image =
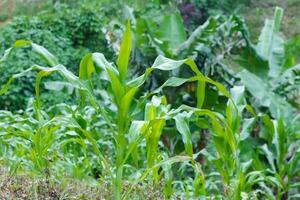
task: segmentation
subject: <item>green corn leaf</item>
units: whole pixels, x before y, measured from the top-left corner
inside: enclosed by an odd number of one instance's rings
[[[194,197],[198,198],[202,196],[202,197],[206,195],[205,186],[205,177],[199,173],[199,174],[196,175],[195,179],[193,185],[194,183]]]
[[[171,77],[161,86],[160,87],[159,89],[158,87],[159,92],[161,90],[160,88],[169,87],[177,87],[182,85],[192,79],[187,78]]]
[[[191,59],[190,58],[181,60],[176,60],[170,59],[160,55],[160,56],[157,57],[152,66],[153,69],[159,69],[164,71],[168,71],[177,69],[178,68],[184,64],[185,64],[190,67],[190,68],[195,74],[199,76],[204,77],[200,71],[199,70],[195,62]]]
[[[163,160],[156,164],[151,168],[149,168],[138,178],[136,180],[127,191],[123,196],[122,199],[125,200],[136,185],[146,179],[149,174],[154,170],[152,169],[158,168],[165,165],[171,165],[175,163],[186,162],[191,161],[192,159],[191,157],[185,156],[176,156]]]
[[[95,65],[95,70],[99,72],[104,71],[106,72],[105,77],[105,79],[109,81],[112,89],[115,96],[115,100],[117,105],[120,105],[122,99],[125,93],[125,88],[118,76],[119,76],[119,73],[113,65],[106,60],[103,54],[99,53],[93,53],[92,55],[92,59]]]
[[[251,133],[251,131],[252,131],[255,124],[256,120],[255,118],[251,118],[249,119],[245,119],[243,120],[242,129],[240,133],[240,139],[243,140],[248,139]]]
[[[112,71],[115,76],[119,76],[119,72],[118,71],[112,64],[113,63],[108,62],[105,57],[102,53],[93,53],[92,56],[93,61],[95,65],[95,69],[99,74],[102,71],[106,71],[107,73],[107,69],[111,71]],[[108,80],[108,77],[105,79]]]
[[[156,94],[160,92],[166,87],[178,87],[182,85],[187,82],[191,81],[193,79],[189,78],[184,78],[174,77],[170,77],[167,81],[163,83],[160,87],[151,92],[151,94]]]
[[[165,182],[164,191],[166,199],[170,199],[173,190],[172,185],[173,178],[172,167],[171,165],[164,165],[163,168],[165,176]]]
[[[157,160],[158,143],[164,127],[165,127],[165,123],[166,123],[164,119],[154,119],[150,121],[151,127],[148,132],[146,138],[147,156],[147,164],[150,169],[155,163],[156,158]]]
[[[134,156],[138,156],[138,152],[134,152],[137,151],[138,144],[141,142],[143,138],[148,137],[150,132],[149,132],[152,128],[155,123],[155,119],[154,121],[133,121],[130,127],[129,131],[130,143],[128,148],[126,152],[127,152],[124,161],[123,159],[123,163],[124,165],[126,161],[130,155],[133,157],[134,162],[137,162],[137,157]]]
[[[23,40],[18,40],[16,41],[15,42],[13,46],[13,48],[19,48],[29,46],[33,43],[31,41]]]
[[[39,110],[40,108],[40,101],[39,92],[40,82],[43,77],[51,74],[54,72],[58,72],[70,83],[76,88],[83,92],[83,95],[86,96],[94,108],[95,106],[96,110],[98,106],[94,97],[92,93],[88,87],[76,76],[71,72],[66,69],[63,65],[56,65],[56,66],[49,68],[42,67],[38,66],[35,66],[25,71],[38,69],[40,71],[37,77],[36,86],[37,103]]]
[[[14,43],[13,47],[6,50],[2,58],[0,59],[0,63],[6,60],[7,58],[13,50],[17,48],[21,48],[29,46],[31,46],[33,51],[43,58],[50,66],[54,66],[58,64],[58,62],[57,58],[46,49],[43,47],[30,41],[24,40],[18,40]]]
[[[197,107],[200,108],[202,107],[205,97],[205,82],[208,82],[216,86],[222,94],[223,94],[227,97],[231,97],[229,93],[223,85],[203,76],[204,75],[200,72],[195,63],[192,59],[188,59],[176,61],[159,55],[152,66],[153,69],[158,69],[166,71],[173,70],[178,68],[182,65],[184,64],[188,65],[193,72],[198,76],[194,78],[196,79],[194,80],[198,80],[198,86],[196,91],[197,101]]]
[[[153,68],[147,68],[145,72],[145,73],[138,77],[128,82],[127,85],[129,87],[139,87],[145,82],[147,78],[153,70]]]
[[[40,69],[45,69],[39,66],[33,66],[25,70],[24,71],[17,74],[14,74],[1,89],[0,91],[0,95],[1,95],[5,94],[8,90],[13,81],[16,79],[27,75],[28,73],[29,72],[33,70]]]
[[[153,103],[147,103],[145,109],[144,119],[147,121],[149,121],[155,119],[157,114],[155,106],[154,107]]]
[[[186,60],[180,60],[176,61],[162,56],[158,56],[152,66],[153,69],[159,69],[165,71],[173,70],[176,69],[185,63]]]
[[[286,148],[287,140],[287,136],[283,120],[281,117],[278,121],[274,121],[273,123],[276,128],[275,131],[275,144],[277,152],[277,161],[278,166],[283,166],[284,164],[284,158],[287,153],[287,146]]]
[[[120,80],[124,81],[126,77],[127,70],[129,62],[130,55],[132,46],[132,35],[130,21],[128,20],[123,37],[121,46],[119,54],[117,63],[118,65],[118,70],[120,74]]]
[[[13,49],[13,47],[10,48],[6,50],[5,50],[4,54],[0,59],[0,63],[4,62],[9,56],[11,52]]]
[[[67,82],[59,81],[46,81],[44,85],[47,90],[61,91],[65,89],[66,89],[68,94],[72,94],[74,91],[75,87],[71,84]]]
[[[135,94],[138,89],[139,88],[131,88],[122,98],[120,104],[120,108],[119,112],[120,112],[123,118],[128,118],[129,116],[129,110],[130,106]]]
[[[184,79],[175,77],[172,77],[165,82],[165,83],[151,93],[154,94],[159,92],[165,87],[176,87],[181,85],[189,81],[198,81],[198,86],[196,91],[197,101],[198,108],[201,108],[205,98],[205,88],[206,82],[207,82],[216,86],[219,91],[224,95],[229,98],[230,96],[229,92],[226,89],[223,85],[208,78],[203,76],[192,59],[178,60],[173,60],[162,56],[158,56],[151,68],[148,68],[145,73],[127,84],[130,86],[135,86],[137,87],[143,84],[146,79],[153,69],[157,69],[165,71],[174,70],[185,64],[190,67],[192,71],[196,74],[196,76],[188,79]]]
[[[52,119],[51,120],[44,123],[43,126],[46,126],[54,122],[56,122],[66,127],[76,128],[81,131],[84,136],[85,136],[87,140],[91,142],[92,148],[93,150],[100,159],[101,160],[104,167],[108,170],[110,165],[109,166],[109,162],[108,162],[99,148],[96,141],[90,132],[82,128],[74,118],[66,117],[56,117]]]
[[[176,123],[176,127],[178,131],[179,131],[182,136],[182,139],[185,146],[185,150],[188,155],[192,157],[193,153],[192,142],[190,130],[188,124],[188,120],[191,116],[192,113],[180,113],[174,117],[174,119]]]
[[[225,86],[218,82],[214,81],[211,79],[207,77],[206,78],[206,82],[207,82],[215,86],[219,91],[220,92],[226,97],[229,98],[231,96],[227,89],[226,90]]]
[[[205,109],[200,109],[191,107],[184,105],[182,106],[181,106],[175,110],[171,110],[168,114],[170,116],[175,116],[179,113],[186,111],[192,112],[197,116],[206,116],[210,118],[212,122],[212,129],[218,138],[222,138],[221,142],[226,142],[230,147],[231,148],[231,152],[235,154],[237,149],[237,142],[234,133],[223,116],[218,113]],[[225,152],[222,144],[219,144],[219,153],[222,154]]]
[[[33,43],[31,45],[34,52],[35,52],[43,58],[47,63],[48,64],[52,67],[59,64],[59,63],[56,57],[48,51],[48,50],[41,46],[37,44]]]
[[[136,167],[138,167],[138,162],[139,158],[138,151],[138,145],[141,140],[143,136],[143,133],[146,131],[148,124],[146,121],[133,121],[130,126],[128,133],[128,134],[130,138],[130,143],[127,150],[127,153],[123,162],[125,163],[125,162],[129,156],[130,154]]]
[[[0,59],[0,63],[4,62],[9,56],[12,51],[16,48],[20,48],[25,47],[31,45],[31,42],[30,41],[22,40],[18,40],[12,45],[14,46],[10,48],[6,50],[5,50],[4,54]]]
[[[92,59],[92,54],[87,54],[87,56],[86,54],[82,60],[81,60],[79,68],[79,78],[85,80],[90,79],[91,75],[95,70],[95,69]]]
[[[85,152],[88,150],[87,146],[82,138],[68,138],[70,139],[66,139],[60,142],[58,146],[62,148],[70,143],[72,144],[73,143],[77,143],[82,147]]]
[[[40,91],[40,82],[43,77],[48,76],[51,74],[53,74],[51,73],[57,70],[53,69],[49,68],[39,72],[36,79],[35,89],[36,93],[37,110],[39,113],[41,109]]]
[[[124,94],[125,94],[125,89],[124,87],[118,78],[110,69],[106,68],[109,78],[110,78],[111,86],[115,96],[115,100],[117,105],[120,105]]]
[[[147,157],[147,163],[148,167],[152,167],[155,163],[155,161],[157,158],[158,142],[162,133],[162,131],[165,126],[166,120],[160,116],[162,107],[166,105],[166,98],[164,97],[159,97],[153,96],[152,101],[146,104],[145,113],[145,117],[144,115],[145,121],[149,121],[149,128],[148,128],[146,133],[145,134],[146,139]]]
[[[231,95],[231,96],[236,105],[239,105],[244,104],[245,94],[244,95],[245,91],[245,87],[243,86],[234,86],[233,89],[232,87],[230,91]]]
[[[241,117],[240,113],[244,110],[241,110],[246,106],[241,106],[239,111],[235,103],[230,99],[227,104],[226,111],[226,115],[228,124],[234,133],[239,133],[240,129],[240,125]]]
[[[206,84],[205,80],[201,79],[203,80],[199,80],[197,86],[196,92],[197,102],[197,108],[201,108],[204,102],[205,98],[205,92]]]

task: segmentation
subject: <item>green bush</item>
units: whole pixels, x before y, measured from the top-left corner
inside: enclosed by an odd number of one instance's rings
[[[203,9],[207,10],[207,12],[211,15],[218,14],[222,13],[229,14],[237,10],[242,8],[250,3],[250,0],[193,0],[190,2],[194,2],[196,6],[197,6]]]
[[[75,73],[78,71],[79,61],[82,56],[88,52],[95,51],[103,51],[107,57],[111,59],[112,53],[107,47],[105,37],[101,30],[103,22],[101,13],[98,9],[94,9],[89,7],[80,7],[75,10],[64,5],[60,5],[54,9],[45,12],[33,17],[29,17],[23,16],[15,18],[12,23],[4,27],[0,34],[0,51],[2,52],[10,46],[18,39],[24,39],[36,42],[43,45],[51,52],[55,53],[58,57],[59,61]],[[16,94],[0,98],[0,109],[8,109],[12,110],[23,109],[26,107],[29,98],[34,96],[31,87],[35,82],[33,73],[29,73],[26,77],[19,80],[17,84],[12,88],[11,93]],[[31,55],[32,53],[25,49],[17,52],[13,54],[9,61],[1,65],[0,73],[3,74],[0,80],[0,85],[3,85],[12,74],[27,68],[36,63],[43,65],[36,57]],[[54,93],[46,92],[46,101],[50,101],[54,100],[58,103],[66,100],[57,100],[56,95],[65,96],[63,93],[56,92]],[[54,77],[50,80],[54,80],[58,77]]]

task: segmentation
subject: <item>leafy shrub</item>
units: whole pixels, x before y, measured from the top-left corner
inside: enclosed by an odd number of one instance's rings
[[[24,39],[38,42],[50,50],[58,55],[59,60],[72,71],[77,73],[79,64],[78,60],[86,53],[92,51],[104,51],[107,57],[111,57],[112,53],[107,47],[105,37],[101,30],[103,21],[102,16],[97,10],[87,7],[82,7],[78,9],[72,9],[64,5],[60,5],[57,9],[42,13],[35,17],[18,17],[14,19],[12,23],[4,27],[0,32],[1,50],[8,48],[15,40]],[[18,84],[11,89],[18,95],[7,97],[1,97],[0,108],[15,110],[25,108],[29,98],[33,96],[33,91],[28,86],[34,86],[34,74],[29,73],[26,78],[18,80]],[[0,81],[1,86],[14,72],[19,72],[29,67],[35,63],[46,64],[39,61],[26,50],[20,50],[10,58],[9,62],[2,64],[0,70],[3,75]],[[62,93],[52,92],[45,98],[51,101],[57,99],[57,95],[66,96]],[[63,100],[57,100],[62,102]]]
[[[210,15],[221,14],[228,14],[233,12],[238,9],[240,9],[244,6],[250,3],[250,0],[193,0],[191,1],[195,3],[195,5],[203,9],[207,10],[207,13],[208,11]]]

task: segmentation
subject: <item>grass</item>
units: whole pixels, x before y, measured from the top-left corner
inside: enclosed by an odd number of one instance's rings
[[[69,177],[64,177],[63,179],[59,179],[54,177],[48,178],[42,178],[28,172],[19,172],[13,175],[8,175],[10,174],[6,168],[2,167],[0,169],[0,199],[25,199],[40,200],[69,199],[92,200],[109,199],[113,199],[113,189],[104,183],[97,183],[93,180],[80,180]],[[159,190],[154,190],[151,185],[145,186],[137,185],[130,195],[130,199],[164,199],[163,191]],[[124,183],[124,188],[130,188],[131,185]]]
[[[2,169],[0,172],[0,199],[58,199],[101,199],[109,197],[110,195],[109,191],[105,187],[90,186],[92,185],[84,182],[72,179],[64,179],[65,183],[61,183],[55,180],[35,177],[31,174],[26,173],[10,176],[8,171]]]

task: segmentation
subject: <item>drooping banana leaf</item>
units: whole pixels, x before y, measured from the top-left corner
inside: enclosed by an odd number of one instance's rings
[[[183,23],[181,16],[175,13],[173,13],[170,15],[165,16],[160,26],[159,33],[159,37],[162,41],[166,42],[169,49],[175,49],[185,41],[187,37]]]
[[[273,117],[279,118],[282,114],[283,115],[287,118],[291,118],[291,114],[294,110],[290,104],[283,98],[272,91],[272,87],[266,82],[265,81],[254,74],[246,70],[243,70],[238,74],[248,91],[257,99],[260,106],[268,107]]]
[[[244,35],[246,45],[240,50],[238,55],[231,55],[232,60],[227,60],[227,66],[232,72],[236,74],[245,69],[259,77],[265,79],[273,79],[278,77],[282,73],[285,61],[284,41],[280,35],[280,24],[282,20],[283,10],[277,7],[273,19],[267,19],[259,37],[258,43],[255,45],[250,41],[248,33]],[[247,30],[243,30],[247,32]]]
[[[259,55],[263,58],[268,61],[269,67],[269,71],[268,75],[273,78],[278,77],[280,74],[282,72],[285,60],[284,42],[282,38],[279,33],[281,23],[283,14],[283,9],[278,7],[276,7],[274,18],[271,20],[267,19],[263,28],[260,36],[259,37],[259,41],[256,47],[256,49]]]

